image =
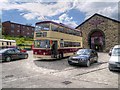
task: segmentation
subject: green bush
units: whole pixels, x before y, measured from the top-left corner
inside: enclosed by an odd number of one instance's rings
[[[33,38],[30,38],[26,37],[28,38],[22,37],[14,37],[10,36],[6,35],[8,36],[4,35],[3,38],[5,39],[12,40],[16,40],[17,47],[18,46],[22,47],[20,48],[30,47],[31,47],[31,46],[33,43]]]

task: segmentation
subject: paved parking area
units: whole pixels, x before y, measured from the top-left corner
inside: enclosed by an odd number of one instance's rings
[[[107,53],[99,53],[99,62],[92,65],[93,66],[88,67],[70,66],[67,62],[67,58],[60,60],[42,61],[39,59],[33,58],[32,53],[32,51],[29,51],[29,58],[27,59],[14,61],[10,62],[0,63],[2,66],[2,86],[5,88],[118,88],[118,72],[110,72],[108,69],[108,63],[107,63],[110,57],[109,57]]]

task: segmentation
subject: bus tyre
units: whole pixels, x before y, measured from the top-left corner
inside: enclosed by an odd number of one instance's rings
[[[8,62],[11,61],[11,57],[8,56],[4,59]]]
[[[60,59],[64,58],[63,57],[63,53],[60,53],[59,56]]]

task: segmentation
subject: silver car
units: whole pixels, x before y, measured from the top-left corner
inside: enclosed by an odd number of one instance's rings
[[[109,66],[108,66],[110,71],[115,70],[116,70],[120,71],[120,45],[117,45],[113,47],[110,59],[109,60]]]

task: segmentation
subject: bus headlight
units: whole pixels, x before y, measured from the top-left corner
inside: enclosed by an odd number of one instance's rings
[[[44,51],[43,55],[47,54],[45,53]]]
[[[34,53],[37,54],[37,52]]]

